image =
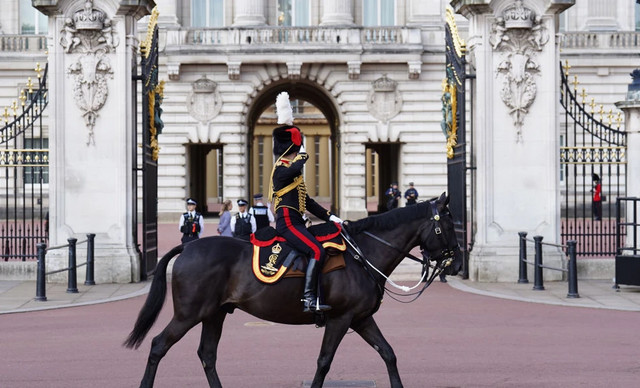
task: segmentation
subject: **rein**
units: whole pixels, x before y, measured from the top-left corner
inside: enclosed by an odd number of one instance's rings
[[[442,260],[436,266],[432,266],[429,259],[420,259],[408,252],[399,248],[387,241],[367,231],[363,231],[364,234],[377,241],[401,253],[406,257],[417,262],[434,269],[431,275],[424,285],[421,290],[411,295],[417,295],[412,300],[402,303],[409,303],[414,301],[430,286],[434,279],[442,273],[446,267],[452,263],[455,253],[453,249],[449,248],[443,248],[438,256],[431,259],[436,260],[442,257]],[[391,285],[405,292],[408,292],[414,289],[425,280],[426,270],[418,284],[412,287],[398,285],[373,265],[364,255],[345,229],[343,227],[341,234],[355,253],[354,258],[357,260],[362,260],[370,267],[380,274]],[[434,221],[433,225],[433,229],[438,239],[446,245],[446,241],[442,235],[442,230],[439,223],[440,218],[435,201],[430,201],[432,213],[431,221]],[[386,291],[391,294],[401,295],[391,291],[385,287]],[[426,257],[424,249],[422,249],[423,257]],[[390,297],[401,302],[403,302],[399,300],[391,295]],[[367,270],[372,277],[371,273]]]

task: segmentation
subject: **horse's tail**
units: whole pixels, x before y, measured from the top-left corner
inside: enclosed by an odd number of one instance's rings
[[[146,301],[139,314],[133,329],[127,338],[123,345],[129,348],[138,348],[156,320],[162,308],[166,295],[167,288],[166,273],[169,261],[175,256],[183,251],[185,245],[179,245],[170,250],[158,263],[154,272],[154,277]]]

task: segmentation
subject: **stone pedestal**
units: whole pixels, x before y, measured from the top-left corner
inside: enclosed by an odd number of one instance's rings
[[[640,162],[640,70],[635,70],[634,84],[630,85],[626,100],[615,104],[615,105],[625,113],[625,125],[627,136],[627,184],[626,188],[627,192],[627,197],[636,197],[640,198]],[[627,227],[627,233],[625,246],[630,247],[634,247],[634,234],[630,227]],[[633,220],[633,210],[629,205],[627,208],[627,220]],[[635,236],[640,235],[640,230],[636,230]],[[635,90],[631,90],[634,85]]]
[[[71,236],[83,241],[88,233],[95,233],[95,279],[96,283],[139,281],[139,259],[133,241],[133,176],[135,161],[132,157],[136,119],[133,115],[133,105],[136,101],[132,80],[138,46],[136,20],[149,13],[154,2],[145,0],[138,2],[98,0],[60,0],[56,2],[36,0],[33,5],[49,17],[49,92],[51,96],[49,107],[50,183],[50,246],[64,245]],[[47,255],[48,271],[67,266],[67,249],[49,251]],[[83,262],[86,245],[78,245],[78,263]],[[50,281],[67,279],[65,274],[49,277]]]
[[[537,0],[523,1],[493,1],[462,0],[451,2],[455,10],[469,19],[469,61],[476,65],[476,94],[469,99],[474,103],[474,142],[477,171],[476,204],[476,242],[470,256],[469,277],[478,281],[515,281],[518,276],[518,232],[525,231],[531,239],[535,235],[543,236],[545,242],[558,244],[560,240],[560,214],[559,167],[557,124],[557,104],[558,84],[556,76],[559,60],[556,44],[555,15],[574,2]],[[548,266],[561,267],[564,255],[559,248],[545,246],[544,261]],[[544,274],[546,280],[560,279],[563,273],[549,271]]]

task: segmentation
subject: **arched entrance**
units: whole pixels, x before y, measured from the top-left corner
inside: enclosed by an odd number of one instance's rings
[[[259,192],[267,195],[271,172],[274,160],[271,134],[274,128],[278,126],[276,113],[274,108],[276,97],[282,91],[288,91],[294,113],[294,124],[300,128],[304,136],[305,147],[310,158],[305,167],[305,181],[309,195],[325,207],[339,214],[339,148],[338,113],[331,98],[315,85],[302,81],[293,83],[285,82],[274,85],[262,91],[254,100],[249,110],[248,119],[249,168],[248,180],[249,196]]]

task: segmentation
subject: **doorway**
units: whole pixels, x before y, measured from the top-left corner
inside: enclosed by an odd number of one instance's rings
[[[376,214],[385,212],[387,201],[385,193],[392,182],[399,183],[398,162],[400,151],[400,143],[365,143],[366,151],[366,191],[366,201],[368,214]]]
[[[223,146],[220,144],[191,144],[187,146],[187,154],[188,188],[186,195],[195,199],[198,203],[198,210],[205,216],[214,216],[218,214],[223,200],[223,186],[222,182],[223,172]]]

